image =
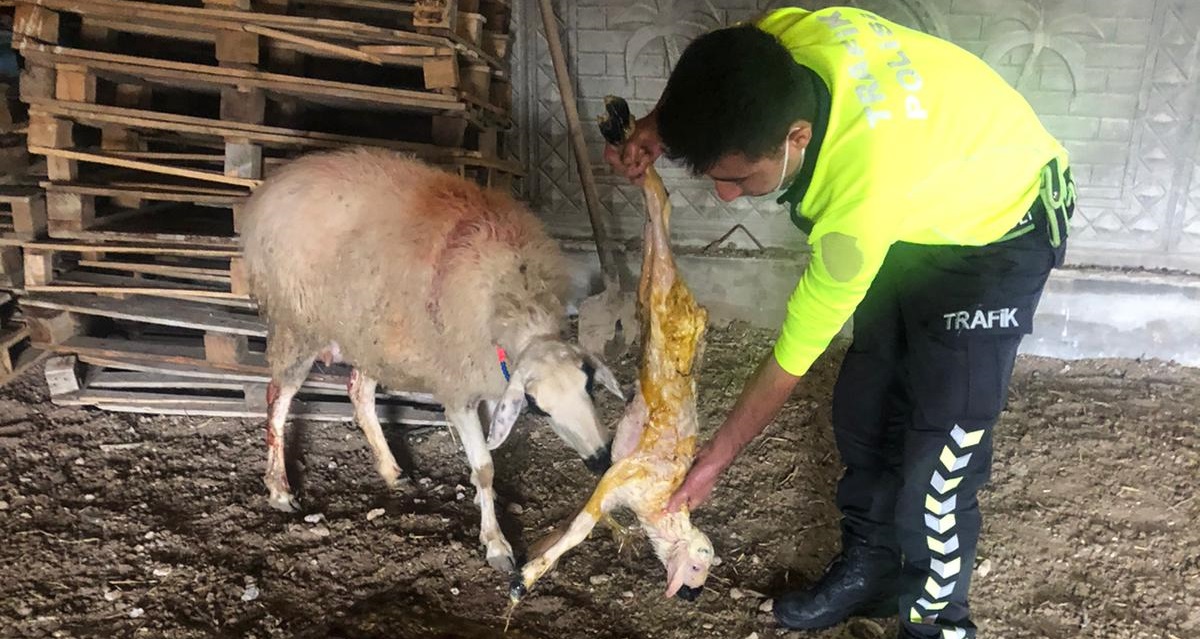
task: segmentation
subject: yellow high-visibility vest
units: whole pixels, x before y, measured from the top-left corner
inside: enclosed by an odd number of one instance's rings
[[[814,138],[804,163],[788,194],[794,202],[793,218],[811,223],[812,259],[788,303],[788,312],[774,350],[779,365],[793,375],[803,375],[850,317],[865,295],[892,243],[979,246],[999,240],[1021,220],[1038,196],[1042,168],[1055,157],[1065,169],[1068,153],[1045,129],[1027,101],[979,58],[951,43],[905,27],[860,9],[841,7],[812,12],[792,7],[773,11],[755,24],[778,39],[798,63],[814,72],[828,101],[814,124]]]

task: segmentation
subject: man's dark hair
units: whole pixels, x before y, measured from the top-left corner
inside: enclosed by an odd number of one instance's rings
[[[658,128],[665,154],[673,160],[681,161],[696,174],[704,174],[724,155],[740,153],[751,159],[760,159],[780,148],[792,124],[799,119],[812,122],[816,116],[816,98],[808,70],[796,63],[787,49],[771,35],[750,24],[716,30],[699,37],[686,48],[671,74],[658,107]]]

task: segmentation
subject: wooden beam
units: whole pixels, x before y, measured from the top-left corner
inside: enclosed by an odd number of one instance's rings
[[[230,30],[223,30],[216,33],[216,59],[223,63],[230,63],[254,65],[258,64],[260,60],[260,39],[258,35],[247,30],[236,31]]]
[[[96,103],[97,81],[96,76],[88,71],[86,67],[70,64],[61,64],[56,66],[56,89],[55,94],[57,99],[66,101]]]
[[[314,50],[334,55],[367,62],[377,65],[382,65],[383,61],[378,57],[354,48],[335,44],[294,34],[277,29],[251,24],[247,24],[242,27],[246,32],[264,36],[302,46]]]
[[[253,188],[259,185],[261,181],[257,180],[238,178],[204,171],[174,167],[145,162],[131,160],[105,155],[36,146],[30,146],[30,153],[56,158],[128,168],[200,180]]]

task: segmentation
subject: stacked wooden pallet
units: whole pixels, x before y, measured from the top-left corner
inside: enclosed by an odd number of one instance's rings
[[[511,93],[507,64],[509,0],[182,0],[154,2],[119,0],[15,0],[14,48],[25,60],[19,92],[29,111],[28,151],[46,159],[44,237],[22,241],[23,305],[36,343],[93,366],[75,383],[65,381],[80,369],[69,361],[50,367],[69,401],[125,410],[227,414],[265,414],[265,330],[246,287],[237,241],[243,199],[277,167],[304,152],[355,145],[395,148],[494,187],[508,187],[521,170],[506,152],[505,132],[511,125]],[[409,387],[380,397],[386,418],[422,422],[431,419],[428,395]],[[327,398],[346,371],[322,371],[307,386],[313,414],[349,418],[350,409]]]
[[[27,124],[24,106],[19,102],[17,91],[18,78],[11,58],[5,58],[0,65],[0,176],[0,384],[6,383],[26,371],[43,358],[46,351],[33,346],[29,328],[25,322],[17,297],[24,291],[22,244],[43,235],[47,224],[44,195],[31,175],[25,135]],[[12,8],[0,8],[0,23],[11,25]]]

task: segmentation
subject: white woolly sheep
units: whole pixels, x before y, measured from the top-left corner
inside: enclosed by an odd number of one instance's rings
[[[267,354],[272,380],[268,392],[268,458],[265,479],[272,506],[289,512],[298,508],[285,473],[284,430],[289,406],[318,356],[347,362],[354,368],[348,390],[360,425],[374,453],[380,475],[393,487],[400,471],[384,439],[375,408],[376,384],[397,387],[412,379],[425,384],[443,406],[465,449],[482,514],[480,537],[490,563],[501,571],[513,569],[512,551],[496,521],[491,450],[502,443],[529,400],[549,416],[554,431],[598,473],[609,466],[609,447],[588,392],[593,378],[620,397],[620,389],[610,370],[595,356],[564,340],[565,261],[536,218],[513,198],[399,154],[380,150],[354,149],[308,155],[291,162],[265,181],[248,200],[242,237],[250,287],[269,323]],[[491,415],[489,439],[485,441],[479,410],[482,402]],[[499,358],[504,352],[512,357],[504,371]]]

